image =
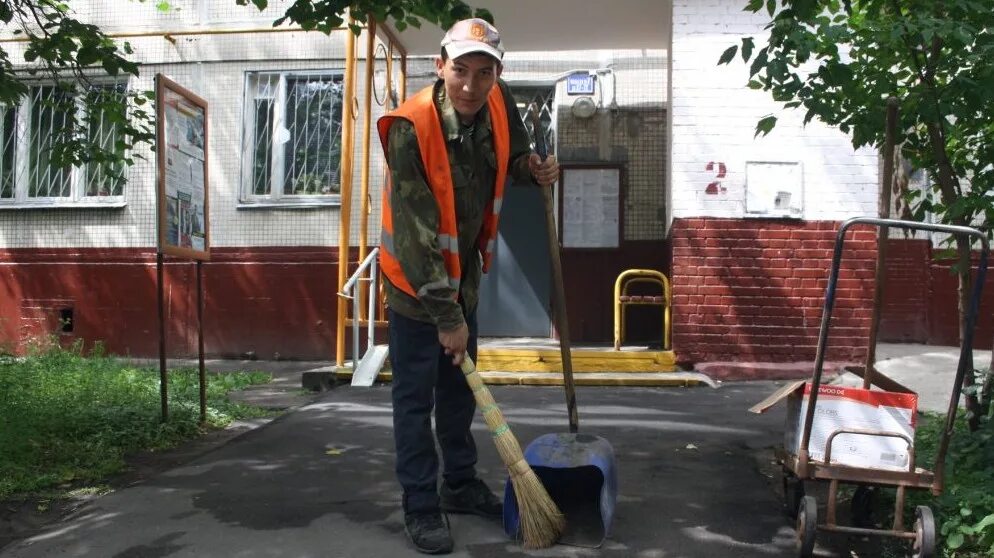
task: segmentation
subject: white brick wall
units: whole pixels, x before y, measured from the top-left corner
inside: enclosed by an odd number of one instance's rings
[[[798,161],[803,167],[804,220],[835,220],[876,213],[878,166],[876,152],[868,149],[854,151],[848,137],[837,130],[815,121],[802,128],[803,110],[785,110],[765,92],[747,89],[748,69],[739,56],[729,65],[717,67],[717,61],[724,50],[747,36],[756,36],[757,50],[764,42],[763,26],[770,20],[765,11],[757,15],[742,11],[746,0],[673,0],[672,85],[672,160],[671,206],[673,218],[703,216],[737,218],[745,216],[745,170],[747,161]],[[780,117],[776,127],[767,137],[753,138],[756,123],[769,113]],[[709,162],[724,163],[728,173],[724,178],[717,178],[717,164],[712,171],[706,170]],[[708,184],[717,180],[725,190],[717,194],[705,194]]]

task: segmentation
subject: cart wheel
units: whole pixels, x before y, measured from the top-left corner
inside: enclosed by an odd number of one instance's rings
[[[935,552],[935,523],[933,514],[930,508],[926,506],[917,506],[915,512],[915,520],[914,527],[915,537],[913,545],[913,558],[931,558]]]
[[[797,540],[798,556],[801,558],[808,558],[813,556],[817,526],[817,502],[813,496],[803,496],[800,501],[797,516]]]
[[[784,501],[783,505],[784,514],[793,519],[796,519],[801,500],[805,494],[804,483],[801,479],[791,472],[785,469],[782,477]]]
[[[874,528],[873,516],[874,508],[878,491],[877,487],[863,486],[858,486],[853,495],[850,505],[853,526],[863,528]]]

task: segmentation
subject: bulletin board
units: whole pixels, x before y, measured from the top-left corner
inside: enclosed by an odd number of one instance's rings
[[[619,247],[621,236],[622,181],[623,177],[622,167],[615,165],[590,165],[576,166],[561,164],[560,231],[563,248],[607,249]]]
[[[157,201],[157,228],[158,252],[200,261],[210,260],[208,153],[208,106],[205,100],[161,74],[156,74],[156,87]]]

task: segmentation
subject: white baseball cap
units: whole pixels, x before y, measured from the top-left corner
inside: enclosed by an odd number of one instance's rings
[[[485,20],[478,18],[472,18],[457,22],[451,27],[442,39],[441,44],[449,58],[454,59],[469,53],[478,52],[487,54],[501,62],[504,52],[504,48],[499,33],[495,27]]]

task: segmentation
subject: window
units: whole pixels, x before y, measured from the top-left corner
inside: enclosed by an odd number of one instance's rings
[[[243,202],[293,204],[335,203],[339,202],[343,88],[343,76],[341,71],[299,73],[251,72],[246,75],[245,129],[243,140]]]
[[[54,154],[60,140],[70,137],[112,151],[122,138],[121,131],[123,124],[111,121],[101,108],[103,102],[124,100],[126,83],[88,85],[88,91],[75,87],[48,85],[33,85],[18,106],[0,106],[0,205],[61,205],[85,203],[122,203],[124,190],[123,161],[111,168],[92,163],[76,167],[57,163]]]

